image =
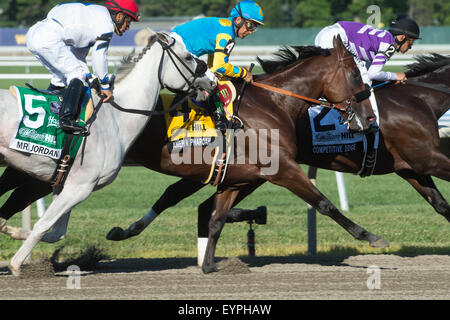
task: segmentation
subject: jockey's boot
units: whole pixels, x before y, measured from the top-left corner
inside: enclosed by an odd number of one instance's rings
[[[215,128],[221,131],[225,131],[228,127],[228,120],[226,117],[222,102],[221,102],[218,91],[216,90],[211,93],[211,97],[208,99],[208,103],[212,112],[212,116],[215,126]]]
[[[48,86],[47,91],[51,94],[53,94],[59,96],[63,96],[65,91],[65,87],[57,86],[54,85],[50,83],[49,88]]]
[[[60,125],[61,129],[69,133],[75,134],[79,134],[85,131],[84,127],[78,125],[76,121],[79,115],[80,111],[80,99],[82,91],[83,85],[84,87],[82,80],[76,79],[72,79],[64,93],[61,111],[60,112]]]

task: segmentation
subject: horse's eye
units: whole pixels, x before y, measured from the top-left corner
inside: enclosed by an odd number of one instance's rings
[[[192,61],[193,60],[193,56],[190,54],[189,53],[186,57],[187,62],[188,61]]]
[[[352,75],[352,76],[354,79],[358,80],[362,77],[361,76],[360,72],[354,72]]]

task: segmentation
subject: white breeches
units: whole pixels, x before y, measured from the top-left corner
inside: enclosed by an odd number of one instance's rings
[[[327,49],[333,48],[333,38],[339,34],[345,46],[347,47],[348,40],[344,30],[336,22],[336,24],[323,28],[317,35],[315,38],[315,46]],[[357,66],[360,71],[363,82],[372,87],[372,82],[369,78],[367,69],[365,61],[354,57],[355,62]],[[371,95],[370,95],[369,99],[371,103],[378,120],[379,120],[377,109],[377,104],[373,90]]]
[[[348,40],[344,30],[337,24],[333,24],[335,25],[328,26],[322,29],[317,35],[315,39],[315,46],[323,48],[329,49],[333,48],[333,40],[335,36],[340,35],[341,38],[345,46],[347,47]],[[371,81],[368,76],[367,71],[366,62],[355,57],[354,58],[355,62],[359,69],[364,83],[371,85]]]
[[[90,48],[77,48],[67,45],[63,40],[59,28],[55,23],[48,20],[44,20],[37,23],[30,28],[26,36],[26,43],[27,47],[33,54],[46,68],[52,74],[51,83],[56,86],[67,86],[71,80],[75,78],[85,81],[86,75],[90,72],[86,62],[86,57]]]

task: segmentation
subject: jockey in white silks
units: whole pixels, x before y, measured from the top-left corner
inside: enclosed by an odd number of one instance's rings
[[[419,39],[420,31],[417,23],[406,17],[393,20],[388,31],[377,29],[369,25],[357,22],[340,21],[331,26],[327,26],[318,33],[315,39],[315,45],[324,48],[333,48],[333,38],[339,34],[344,44],[353,55],[356,63],[360,71],[363,82],[372,87],[372,80],[383,81],[396,81],[396,83],[403,83],[406,79],[405,73],[398,73],[382,71],[382,69],[386,63],[392,56],[396,52],[406,53],[412,46],[415,40]],[[377,110],[376,100],[373,93],[369,98],[374,110]]]
[[[80,112],[78,105],[84,83],[91,75],[85,59],[92,47],[92,67],[94,77],[99,79],[102,93],[105,97],[103,101],[107,102],[111,100],[113,95],[109,85],[108,70],[108,48],[114,32],[121,37],[129,28],[132,21],[139,21],[138,6],[134,0],[107,0],[105,6],[75,2],[59,4],[50,10],[46,19],[38,22],[28,30],[26,38],[27,47],[46,68],[53,75],[48,90],[61,94],[64,90],[62,107],[60,114],[60,126],[63,130],[76,134],[85,130],[75,122]]]

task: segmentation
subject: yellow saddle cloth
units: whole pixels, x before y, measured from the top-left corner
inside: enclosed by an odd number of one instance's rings
[[[177,152],[186,147],[200,147],[209,145],[217,135],[213,121],[208,113],[208,110],[190,99],[186,103],[182,104],[172,112],[165,114],[165,119],[167,131],[167,135],[169,142],[169,152]],[[233,85],[230,81],[219,81],[218,88],[228,119],[231,119],[233,112],[233,101],[236,96],[236,91]],[[175,95],[171,94],[162,94],[160,95],[164,111],[168,109],[174,104]]]

